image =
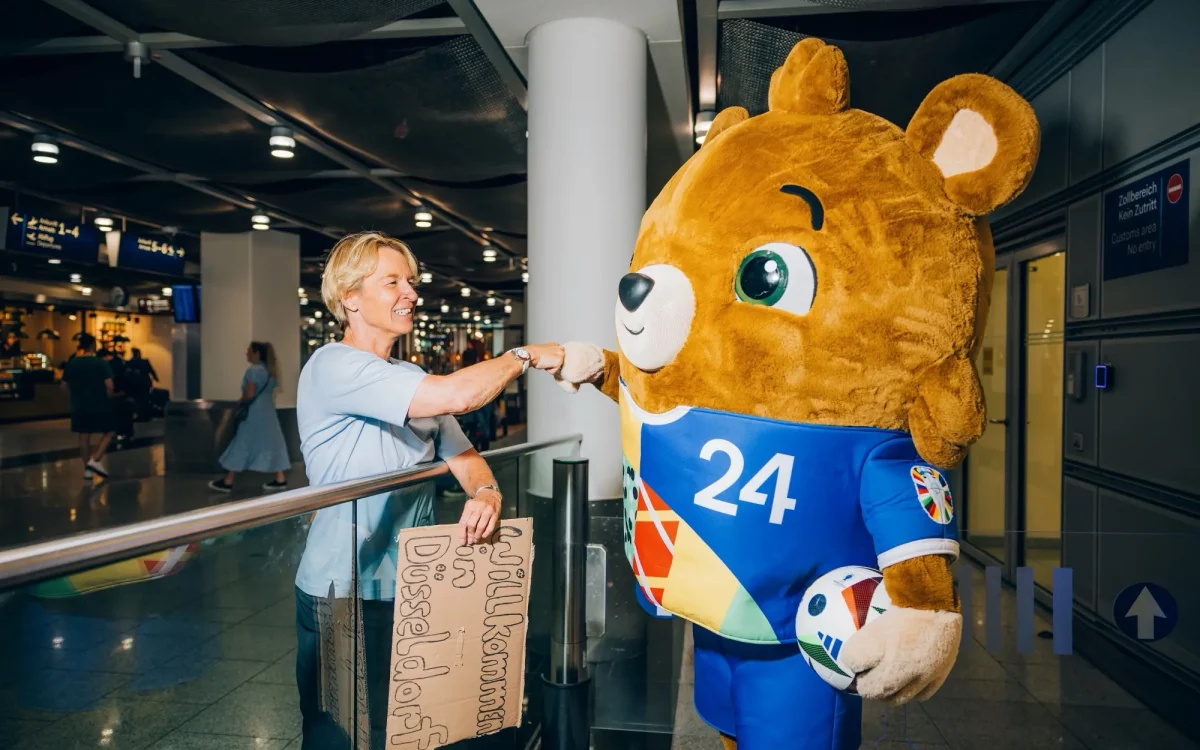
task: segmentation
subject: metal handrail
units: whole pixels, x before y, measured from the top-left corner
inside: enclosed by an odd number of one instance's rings
[[[416,485],[450,473],[443,461],[363,479],[349,480],[335,484],[303,488],[168,516],[161,518],[0,551],[0,590],[73,573],[101,565],[286,519],[346,502]],[[485,458],[491,460],[521,456],[554,446],[574,443],[577,451],[582,441],[581,433],[533,443],[524,443],[483,453]]]

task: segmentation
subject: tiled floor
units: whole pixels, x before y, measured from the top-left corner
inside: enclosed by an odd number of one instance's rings
[[[864,707],[862,748],[925,750],[1179,750],[1198,748],[1196,744],[1178,733],[1079,655],[1054,656],[1051,640],[1035,639],[1033,653],[1016,652],[1015,602],[1010,591],[1003,592],[1004,649],[994,655],[983,647],[983,575],[976,572],[973,601],[974,632],[971,645],[962,652],[948,681],[930,701],[894,708],[870,702]],[[690,689],[680,691],[673,750],[721,750],[720,738],[694,713]],[[1034,631],[1049,631],[1052,624],[1038,615]]]
[[[75,457],[78,453],[78,440],[76,435],[70,432],[70,423],[68,419],[57,419],[4,424],[0,424],[0,467],[21,466]],[[162,442],[165,424],[162,419],[135,423],[132,443],[141,446]]]

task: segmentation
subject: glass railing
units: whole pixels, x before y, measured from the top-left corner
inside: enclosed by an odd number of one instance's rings
[[[330,748],[396,747],[396,718],[388,728],[388,702],[394,644],[395,526],[378,524],[382,517],[414,520],[431,511],[434,523],[456,523],[466,499],[442,463],[377,477],[238,501],[146,522],[0,551],[0,708],[7,747]],[[470,741],[474,747],[530,748],[544,731],[544,707],[560,705],[545,692],[583,683],[599,729],[670,732],[677,688],[667,676],[679,662],[678,626],[662,625],[623,606],[624,572],[619,507],[605,517],[604,503],[589,503],[577,473],[581,459],[553,460],[578,455],[578,435],[485,453],[504,495],[503,519],[532,518],[535,549],[530,585],[523,710],[520,725]],[[621,700],[637,704],[617,715]],[[662,663],[652,679],[646,664]],[[632,674],[616,684],[621,669]]]

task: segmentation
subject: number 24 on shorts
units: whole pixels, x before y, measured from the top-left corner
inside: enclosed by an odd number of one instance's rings
[[[760,505],[766,505],[768,495],[760,490],[770,477],[775,473],[776,479],[771,501],[770,524],[782,524],[785,511],[796,509],[796,499],[788,497],[788,492],[795,460],[793,456],[777,453],[759,469],[740,491],[738,497],[740,501]],[[730,516],[736,516],[738,508],[736,504],[718,499],[717,495],[735,485],[745,470],[745,460],[741,451],[735,444],[723,439],[712,439],[701,448],[700,459],[710,461],[716,453],[724,453],[729,457],[730,465],[724,475],[695,494],[694,501],[697,505]]]

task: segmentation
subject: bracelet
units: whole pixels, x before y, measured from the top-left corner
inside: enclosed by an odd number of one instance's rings
[[[503,494],[498,486],[493,484],[489,484],[478,487],[475,494],[471,499],[477,499],[480,493],[485,490],[493,490],[502,502],[503,498]]]

